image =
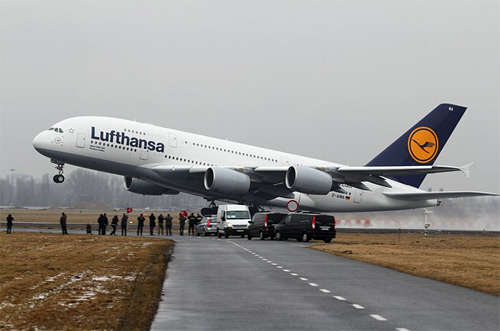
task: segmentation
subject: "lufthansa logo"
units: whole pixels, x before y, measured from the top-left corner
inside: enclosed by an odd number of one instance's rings
[[[408,150],[410,154],[415,161],[419,163],[426,163],[432,161],[436,156],[439,149],[439,141],[437,136],[435,132],[431,129],[427,127],[419,127],[412,131],[408,139]]]

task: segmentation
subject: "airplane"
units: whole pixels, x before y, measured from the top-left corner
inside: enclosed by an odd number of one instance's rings
[[[329,212],[383,211],[422,208],[440,205],[442,199],[478,196],[499,195],[494,193],[470,191],[428,192],[418,189],[427,174],[460,171],[469,177],[471,163],[462,167],[433,165],[465,111],[466,107],[450,104],[440,104],[432,111],[364,166],[350,166],[263,148],[128,120],[108,117],[92,116],[75,117],[63,120],[37,135],[33,141],[34,149],[54,162],[59,173],[54,176],[55,183],[64,183],[63,166],[68,164],[123,176],[125,189],[131,192],[146,195],[176,194],[183,192],[203,197],[214,207],[216,200],[246,204],[254,208],[266,206],[287,208],[291,213],[298,210]]]

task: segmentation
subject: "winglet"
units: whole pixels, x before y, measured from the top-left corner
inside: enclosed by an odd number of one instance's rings
[[[460,171],[465,174],[466,177],[469,178],[470,178],[470,170],[471,166],[475,163],[472,162],[472,163],[467,164],[461,167],[460,166]]]

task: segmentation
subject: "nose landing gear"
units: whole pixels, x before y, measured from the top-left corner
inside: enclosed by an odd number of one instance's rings
[[[54,182],[57,183],[63,183],[65,179],[65,178],[63,175],[63,169],[64,163],[57,163],[57,166],[54,168],[58,170],[58,174],[53,177]]]

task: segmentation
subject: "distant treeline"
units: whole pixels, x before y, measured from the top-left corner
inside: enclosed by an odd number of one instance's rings
[[[39,178],[34,178],[33,176],[14,172],[0,179],[0,206],[36,206],[59,207],[71,207],[81,204],[102,204],[118,208],[127,207],[164,209],[171,208],[176,210],[183,209],[195,210],[207,206],[208,202],[202,198],[187,194],[156,196],[145,196],[129,192],[124,189],[124,177],[82,169],[77,169],[69,173],[65,174],[66,178],[65,182],[61,184],[54,183],[51,176],[46,174]]]

